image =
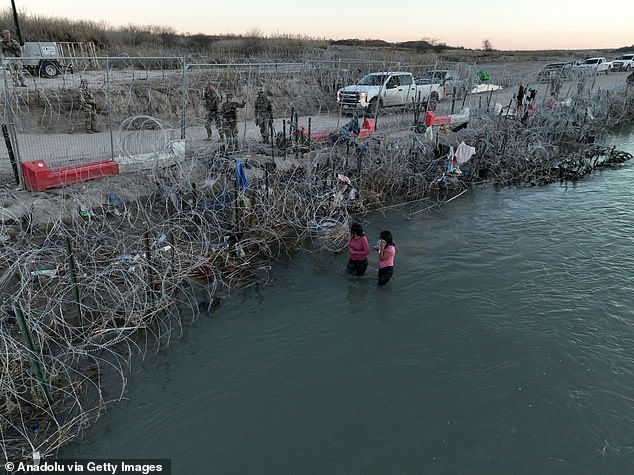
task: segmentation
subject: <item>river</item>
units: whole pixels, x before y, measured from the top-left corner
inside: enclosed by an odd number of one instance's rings
[[[343,273],[348,256],[322,251],[303,253],[288,264],[274,266],[275,284],[236,295],[186,328],[183,337],[133,367],[126,392],[127,402],[114,405],[79,441],[60,451],[60,458],[171,458],[173,474],[267,474],[576,473],[631,473],[634,468],[634,344],[633,285],[634,160],[617,169],[596,172],[579,182],[528,188],[477,187],[439,209],[414,214],[398,209],[362,217],[372,244],[382,229],[391,229],[397,246],[395,276],[386,288],[376,288],[376,262],[372,261],[366,278],[352,278]],[[634,130],[609,138],[621,148],[634,153]]]

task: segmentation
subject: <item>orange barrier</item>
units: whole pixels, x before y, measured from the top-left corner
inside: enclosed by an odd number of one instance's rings
[[[54,188],[98,178],[105,176],[110,176],[119,174],[119,168],[118,163],[111,161],[102,161],[50,169],[46,165],[43,160],[36,160],[34,161],[22,163],[22,169],[25,188],[30,191],[42,191],[50,188]]]

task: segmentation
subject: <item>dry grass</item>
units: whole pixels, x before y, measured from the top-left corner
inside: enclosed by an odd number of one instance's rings
[[[298,58],[311,55],[352,58],[357,56],[388,61],[410,61],[423,57],[454,61],[481,62],[545,61],[580,58],[598,54],[611,56],[612,52],[604,50],[576,51],[561,51],[555,50],[527,51],[471,50],[458,46],[450,46],[432,41],[411,41],[400,43],[391,43],[381,40],[330,40],[299,35],[282,34],[266,36],[257,30],[250,30],[244,34],[210,35],[197,34],[193,35],[179,34],[172,27],[153,25],[132,25],[114,28],[103,22],[46,17],[20,12],[20,28],[23,41],[93,42],[101,53],[112,55],[124,53],[132,56],[145,55],[176,55],[186,51],[192,54],[202,54],[220,61],[239,58]],[[12,11],[7,9],[0,13],[0,23],[15,31]],[[630,47],[625,46],[619,50],[634,49],[634,45]]]

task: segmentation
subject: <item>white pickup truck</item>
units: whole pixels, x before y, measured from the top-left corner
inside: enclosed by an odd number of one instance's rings
[[[374,112],[377,106],[380,108],[394,106],[403,106],[418,102],[428,102],[428,109],[433,110],[440,97],[443,88],[438,84],[425,84],[419,85],[415,83],[413,75],[408,72],[375,72],[367,75],[355,84],[341,88],[337,93],[337,102],[344,109],[356,109],[361,108],[370,113]]]
[[[602,73],[608,74],[610,69],[611,63],[607,61],[605,57],[592,57],[586,59],[582,61],[577,65],[575,67],[582,71],[591,71],[597,74]]]

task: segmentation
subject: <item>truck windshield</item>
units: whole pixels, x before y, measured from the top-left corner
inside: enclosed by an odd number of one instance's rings
[[[358,83],[358,85],[369,86],[378,86],[382,85],[385,81],[389,75],[383,74],[370,74],[361,79]]]
[[[600,61],[599,60],[598,58],[593,58],[589,59],[586,59],[584,62],[584,64],[596,64]]]

